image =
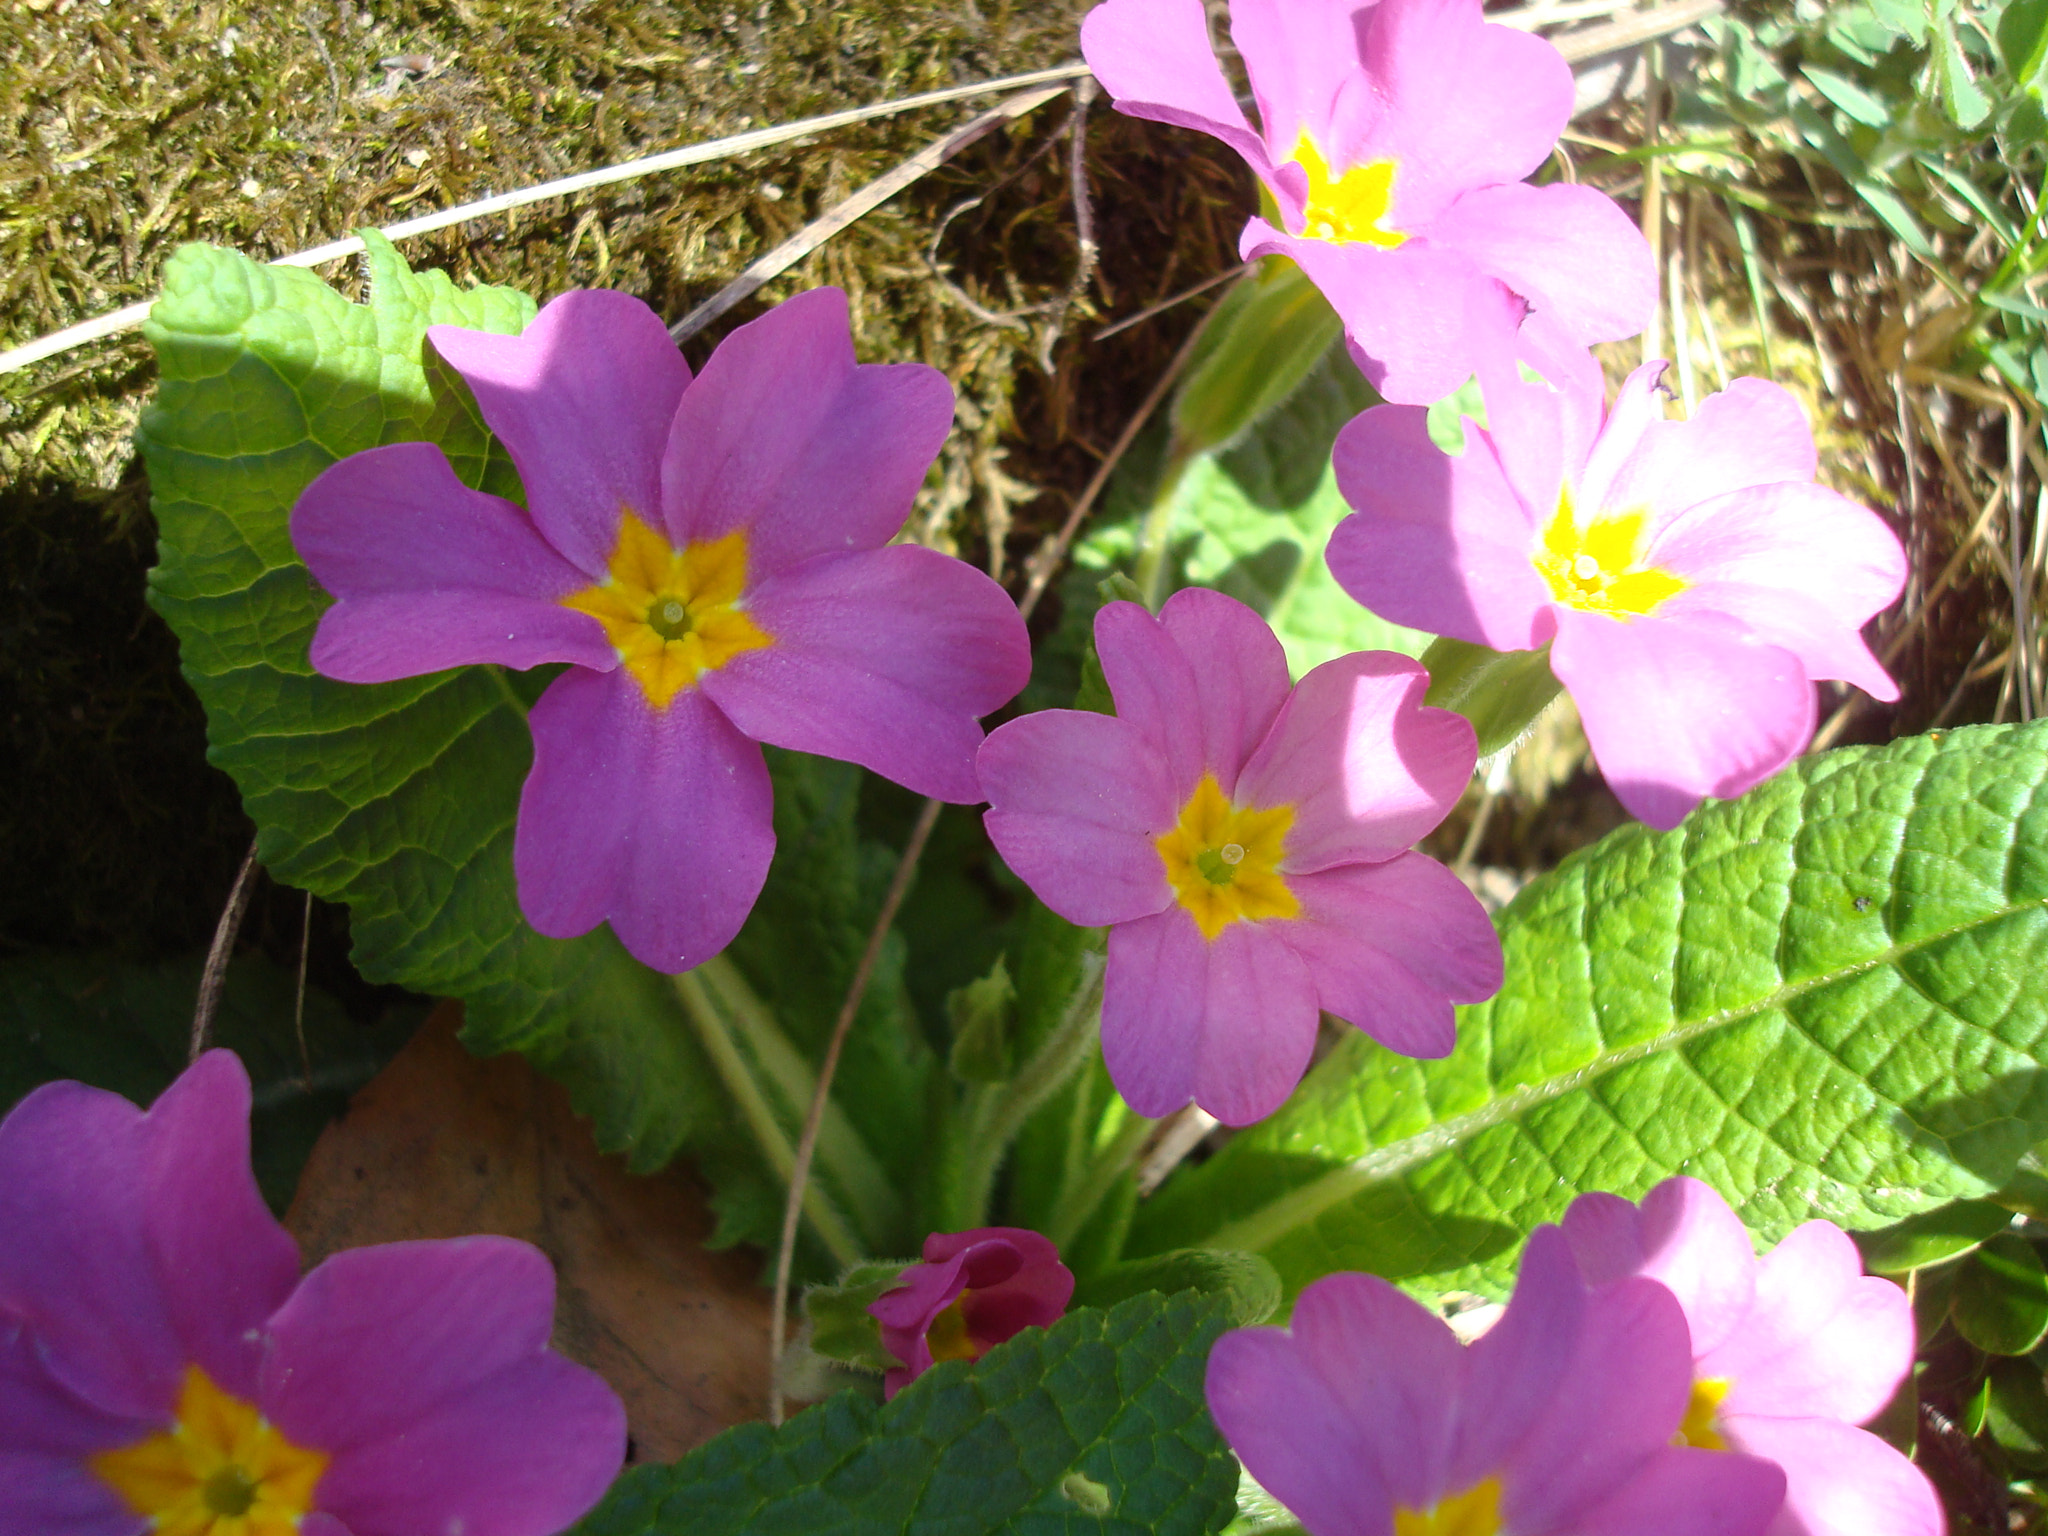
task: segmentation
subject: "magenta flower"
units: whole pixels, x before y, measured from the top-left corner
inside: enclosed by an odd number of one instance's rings
[[[1281,644],[1251,609],[1214,591],[1191,588],[1173,595],[1156,619],[1134,602],[1106,604],[1095,619],[1095,641],[1118,714],[1055,710],[1018,718],[993,732],[978,758],[989,834],[1007,862],[1051,909],[1077,925],[1111,925],[1101,1031],[1104,1056],[1117,1088],[1139,1114],[1158,1117],[1192,1100],[1227,1124],[1249,1124],[1274,1110],[1309,1064],[1321,1009],[1348,1020],[1404,1055],[1444,1056],[1454,1043],[1454,1003],[1490,996],[1503,977],[1499,943],[1479,904],[1443,866],[1408,849],[1453,807],[1475,764],[1475,735],[1462,717],[1420,705],[1428,680],[1418,662],[1388,652],[1355,653],[1317,667],[1291,690]]]
[[[1341,1272],[1304,1289],[1287,1328],[1240,1328],[1218,1339],[1207,1366],[1207,1398],[1213,1418],[1249,1473],[1319,1536],[1762,1536],[1782,1502],[1785,1479],[1770,1463],[1671,1444],[1687,1406],[1690,1354],[1684,1317],[1667,1290],[1639,1280],[1593,1293],[1581,1278],[1558,1229],[1544,1226],[1530,1237],[1512,1300],[1495,1326],[1473,1344],[1462,1347],[1446,1323],[1378,1277]]]
[[[1760,1261],[1741,1222],[1708,1185],[1677,1176],[1655,1186],[1638,1206],[1609,1194],[1583,1194],[1570,1207],[1562,1227],[1590,1283],[1599,1284],[1639,1275],[1664,1283],[1683,1307],[1690,1327],[1694,1382],[1682,1435],[1694,1447],[1742,1452],[1775,1462],[1787,1476],[1786,1504],[1771,1536],[1938,1536],[1944,1527],[1938,1499],[1922,1472],[1878,1437],[1855,1427],[1882,1411],[1913,1366],[1915,1322],[1903,1289],[1865,1274],[1854,1243],[1834,1224],[1817,1220],[1799,1227]]]
[[[249,1166],[249,1079],[231,1052],[205,1054],[145,1114],[117,1096],[67,1081],[37,1088],[0,1123],[0,1530],[57,1536],[401,1536],[547,1536],[574,1521],[602,1495],[624,1460],[623,1407],[596,1375],[549,1352],[555,1277],[545,1257],[526,1244],[493,1237],[393,1244],[338,1253],[300,1279],[296,1245],[263,1206]]]
[[[1488,430],[1468,424],[1466,452],[1447,456],[1430,441],[1422,409],[1378,406],[1346,425],[1333,450],[1338,485],[1357,512],[1334,531],[1326,556],[1338,583],[1385,619],[1505,651],[1550,646],[1550,666],[1575,699],[1596,761],[1624,807],[1654,828],[1673,828],[1703,796],[1734,797],[1774,773],[1805,747],[1815,726],[1814,679],[1844,679],[1887,701],[1898,691],[1861,639],[1860,626],[1901,592],[1907,567],[1898,541],[1874,513],[1814,482],[1816,454],[1801,406],[1784,388],[1749,377],[1706,399],[1690,421],[1664,421],[1659,362],[1632,373],[1603,422],[1598,367],[1587,358],[1563,389],[1487,377]]]
[[[952,390],[942,374],[922,365],[856,366],[843,293],[826,288],[799,295],[727,337],[695,380],[657,315],[626,294],[586,290],[558,296],[516,339],[437,325],[427,333],[438,353],[460,372],[522,477],[526,507],[462,487],[439,447],[411,442],[361,452],[327,469],[299,499],[292,534],[315,579],[337,597],[312,642],[314,667],[346,682],[382,682],[480,662],[519,668],[570,662],[530,711],[535,756],[520,802],[513,857],[522,911],[541,934],[571,938],[607,919],[632,954],[664,972],[691,968],[728,944],[759,894],[773,851],[770,784],[758,742],[854,761],[920,793],[975,802],[979,717],[1012,697],[1029,677],[1028,636],[1001,588],[965,563],[913,545],[889,545],[952,421]]]
[[[885,1393],[889,1397],[941,1360],[974,1360],[1027,1327],[1047,1327],[1064,1313],[1076,1284],[1051,1241],[1028,1228],[988,1227],[953,1233],[930,1233],[923,1245],[923,1262],[906,1268],[897,1286],[869,1305],[868,1312],[880,1323],[882,1344],[904,1364],[885,1373]]]
[[[1240,238],[1245,258],[1277,253],[1295,260],[1341,315],[1366,375],[1387,399],[1424,404],[1453,392],[1534,313],[1545,329],[1581,345],[1639,333],[1655,307],[1658,286],[1648,246],[1628,216],[1598,190],[1573,184],[1527,185],[1572,114],[1574,87],[1570,68],[1552,45],[1530,33],[1483,21],[1480,0],[1231,0],[1231,35],[1250,77],[1263,131],[1252,130],[1212,52],[1202,0],[1106,0],[1082,23],[1083,56],[1121,111],[1209,133],[1239,151],[1263,183],[1280,223],[1254,216]]]

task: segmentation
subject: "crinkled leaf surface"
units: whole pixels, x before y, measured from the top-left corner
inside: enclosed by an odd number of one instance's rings
[[[1638,1196],[1664,1176],[1687,1172],[1716,1186],[1766,1242],[1816,1214],[1861,1229],[2000,1188],[2048,1126],[2048,740],[2048,724],[1959,730],[1807,759],[1735,803],[1708,805],[1668,835],[1626,827],[1524,890],[1497,920],[1506,953],[1506,985],[1495,1001],[1462,1010],[1456,1051],[1441,1063],[1407,1061],[1355,1035],[1332,1053],[1281,1111],[1172,1183],[1139,1214],[1131,1254],[1191,1245],[1263,1251],[1292,1291],[1332,1269],[1372,1269],[1427,1293],[1450,1288],[1505,1292],[1522,1236],[1588,1189]]]
[[[828,1029],[887,875],[888,855],[857,836],[858,770],[776,754],[778,858],[754,921],[732,952],[774,1013],[759,1051],[708,1055],[706,1025],[683,1005],[676,985],[630,958],[606,927],[570,942],[541,938],[520,917],[510,858],[519,791],[532,757],[524,711],[547,677],[477,666],[376,687],[332,682],[311,671],[307,646],[324,603],[290,545],[288,515],[303,486],[336,458],[386,442],[436,441],[467,483],[517,500],[521,486],[456,379],[422,345],[434,322],[515,334],[534,312],[530,298],[500,289],[457,290],[440,272],[412,273],[382,239],[371,239],[369,302],[351,305],[308,271],[257,265],[234,253],[192,245],[175,256],[147,330],[160,358],[162,387],[140,426],[162,544],[151,599],[179,636],[185,673],[207,708],[212,759],[234,777],[260,833],[260,858],[275,876],[350,906],[355,961],[366,976],[466,1001],[465,1041],[482,1053],[517,1048],[566,1085],[606,1151],[626,1150],[636,1171],[653,1170],[689,1144],[719,1179],[724,1239],[772,1234],[780,1202],[759,1129],[780,1117],[791,1140],[809,1089],[790,1062]],[[895,1166],[917,1157],[907,1104],[921,1104],[930,1055],[915,1034],[893,953],[873,989],[846,1066],[847,1096]],[[755,1122],[740,1115],[730,1074],[778,1063],[787,1081],[757,1085]],[[878,1252],[908,1248],[907,1233],[862,1233]]]
[[[1238,1469],[1206,1414],[1202,1381],[1209,1347],[1226,1323],[1227,1303],[1215,1298],[1145,1294],[1103,1312],[1079,1309],[1048,1329],[1029,1329],[974,1364],[947,1361],[921,1377],[886,1405],[846,1392],[776,1428],[763,1424],[741,1425],[671,1466],[630,1470],[576,1530],[579,1536],[976,1536],[986,1533],[1126,1533],[1130,1536],[1195,1536],[1220,1530],[1234,1514]]]

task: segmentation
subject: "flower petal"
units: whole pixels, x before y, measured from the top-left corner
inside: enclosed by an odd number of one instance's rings
[[[1299,1081],[1313,1050],[1318,1015],[1314,988],[1306,966],[1280,936],[1280,924],[1234,921],[1213,941],[1205,941],[1188,913],[1177,905],[1155,915],[1111,928],[1101,1033],[1105,1063],[1119,1092],[1139,1114],[1158,1118],[1192,1100],[1225,1124],[1246,1125],[1274,1111]]]
[[[1648,433],[1666,421],[1666,407],[1672,393],[1665,383],[1670,364],[1655,359],[1634,369],[1622,383],[1580,470],[1575,488],[1577,506],[1587,512],[1597,509],[1630,510],[1612,499],[1612,486],[1621,469],[1635,456]]]
[[[289,1298],[299,1279],[298,1246],[265,1206],[251,1169],[249,1131],[251,1091],[247,1072],[232,1051],[207,1051],[162,1094],[144,1119],[140,1169],[147,1235],[164,1302],[188,1361],[199,1364],[222,1390],[246,1399],[254,1394],[260,1357],[257,1333],[265,1319]]]
[[[1098,655],[1119,717],[1157,750],[1170,772],[1176,811],[1205,773],[1213,773],[1226,796],[1231,795],[1247,755],[1267,731],[1287,692],[1284,652],[1268,626],[1246,605],[1214,591],[1188,588],[1172,597],[1156,619],[1137,603],[1112,601],[1097,612],[1094,629]]]
[[[650,967],[667,972],[686,970],[722,950],[742,925],[760,891],[773,853],[772,791],[759,747],[739,733],[699,689],[686,690],[657,712],[629,674],[571,669],[552,683],[530,712],[535,758],[521,797],[513,854],[522,911],[539,933],[572,938],[608,919],[627,949]]]
[[[552,299],[517,338],[436,325],[426,332],[435,349],[468,382],[486,423],[503,444],[519,472],[532,521],[549,543],[592,580],[603,580],[625,508],[651,523],[660,499],[662,455],[672,419],[690,381],[689,368],[658,315],[637,298],[611,290],[575,290]]]
[[[1825,487],[1809,483],[1778,483],[1731,492],[1683,511],[1662,530],[1645,558],[1692,583],[1666,602],[1663,613],[1716,612],[1732,615],[1758,637],[1797,655],[1809,677],[1843,679],[1886,701],[1898,698],[1898,688],[1862,640],[1861,625],[1897,598],[1907,577],[1907,561],[1898,539],[1873,512]]]
[[[915,545],[817,557],[769,578],[747,594],[747,615],[773,639],[770,645],[741,653],[702,678],[701,687],[745,736],[781,747],[856,762],[921,794],[969,804],[982,799],[973,762],[984,737],[978,719],[1011,699],[1030,678],[1029,638],[1012,602],[995,582],[964,562]]]
[[[1301,137],[1308,134],[1335,172],[1342,172],[1353,148],[1382,109],[1380,95],[1369,90],[1358,94],[1370,117],[1349,123],[1337,134],[1339,99],[1360,75],[1360,0],[1234,0],[1230,7],[1230,32],[1253,88],[1267,151],[1283,161],[1291,160]]]
[[[1219,1428],[1253,1477],[1319,1536],[1388,1536],[1394,1505],[1425,1508],[1441,1493],[1455,1397],[1445,1388],[1459,1377],[1463,1352],[1446,1324],[1377,1276],[1340,1272],[1311,1283],[1296,1301],[1289,1329],[1253,1328],[1228,1331],[1211,1350],[1206,1379],[1206,1397]]]
[[[548,1536],[579,1517],[602,1495],[624,1460],[626,1428],[623,1407],[598,1376],[547,1351],[554,1301],[554,1271],[538,1250],[509,1238],[477,1237],[344,1250],[315,1269],[272,1321],[260,1406],[291,1440],[327,1449],[333,1458],[316,1492],[320,1507],[357,1531],[461,1529],[468,1536]]]
[[[186,1361],[149,1252],[142,1171],[145,1139],[142,1112],[120,1096],[69,1081],[37,1087],[0,1122],[0,1305],[34,1332],[46,1368],[68,1390],[108,1414],[162,1422],[175,1401]]]
[[[1179,806],[1163,762],[1128,721],[1084,711],[1050,710],[1023,716],[992,732],[977,758],[980,786],[993,805],[984,820],[990,837],[1006,862],[1045,904],[1069,921],[1085,927],[1119,923],[1160,911],[1173,899],[1156,839],[1174,825]]]
[[[1225,781],[1225,767],[1233,776],[1260,744],[1289,696],[1290,680],[1284,647],[1265,621],[1246,605],[1214,590],[1190,586],[1170,596],[1160,609],[1158,621],[1186,659],[1197,681],[1197,704],[1205,759]]]
[[[1571,1528],[1575,1536],[1641,1536],[1648,1531],[1660,1536],[1764,1536],[1785,1498],[1785,1479],[1777,1467],[1761,1459],[1689,1447],[1664,1447],[1652,1452],[1628,1479],[1591,1508],[1581,1512]]]
[[[1328,543],[1326,558],[1337,583],[1360,604],[1392,622],[1503,650],[1532,648],[1539,615],[1546,612],[1551,597],[1530,559],[1538,523],[1485,436],[1468,427],[1466,453],[1447,456],[1428,435],[1425,410],[1410,406],[1381,406],[1348,422],[1335,439],[1333,459],[1338,487],[1357,514],[1341,521]]]
[[[1503,1522],[1513,1529],[1576,1530],[1575,1518],[1628,1479],[1678,1428],[1691,1393],[1692,1359],[1683,1313],[1669,1291],[1652,1280],[1632,1277],[1609,1285],[1588,1303],[1570,1362],[1554,1379],[1554,1401],[1565,1410],[1540,1415],[1512,1449],[1504,1481]]]
[[[1209,133],[1239,152],[1262,178],[1272,181],[1275,170],[1263,139],[1248,123],[1213,51],[1202,0],[1106,0],[1088,13],[1081,26],[1081,47],[1086,61],[1121,113]]]
[[[1649,509],[1651,527],[1658,530],[1687,509],[1727,493],[1780,482],[1811,483],[1817,474],[1817,455],[1804,407],[1789,390],[1761,379],[1744,376],[1703,400],[1688,421],[1658,419],[1647,426],[1627,459],[1619,465],[1605,499],[1610,506]]]
[[[8,1448],[0,1449],[0,1531],[40,1536],[142,1536],[153,1528],[149,1518],[130,1512],[117,1494],[79,1459]]]
[[[1558,1396],[1558,1384],[1573,1362],[1589,1313],[1588,1291],[1555,1227],[1540,1226],[1530,1235],[1508,1306],[1491,1329],[1467,1347],[1458,1387],[1458,1412],[1443,1486],[1453,1491],[1500,1472],[1514,1448],[1543,1416],[1571,1417],[1579,1405]]]
[[[1832,1223],[1815,1220],[1796,1228],[1756,1265],[1754,1302],[1741,1327],[1711,1351],[1701,1351],[1700,1375],[1729,1377],[1734,1383],[1722,1410],[1728,1414],[1833,1418],[1850,1424],[1865,1422],[1884,1409],[1911,1368],[1915,1349],[1915,1323],[1905,1291],[1887,1280],[1864,1276],[1860,1254],[1848,1236]]]
[[[1763,643],[1733,624],[1709,625],[1710,615],[1679,621],[1644,617],[1626,621],[1560,608],[1551,667],[1574,696],[1598,767],[1625,808],[1655,829],[1672,829],[1703,796],[1734,797],[1768,777],[1797,755],[1812,735],[1815,710],[1813,687],[1791,652]]]
[[[726,336],[682,399],[660,461],[663,516],[675,542],[714,540],[740,528],[746,530],[749,581],[757,582],[818,554],[880,548],[898,531],[953,421],[953,390],[943,373],[921,364],[856,365],[845,294],[835,287],[802,292]]]
[[[521,507],[463,486],[437,445],[405,442],[355,454],[326,469],[301,495],[290,519],[294,543],[315,579],[340,600],[322,616],[312,647],[312,663],[322,674],[351,682],[382,682],[482,661],[520,669],[561,660],[607,671],[618,660],[595,619],[562,606],[558,599],[589,584],[589,579],[542,538]]]
[[[1730,1417],[1724,1421],[1731,1446],[1779,1466],[1785,1478],[1784,1508],[1771,1528],[1771,1536],[1938,1536],[1946,1529],[1940,1502],[1926,1476],[1903,1455],[1871,1433],[1825,1418]]]
[[[162,1426],[160,1418],[137,1418],[107,1413],[76,1396],[49,1372],[35,1337],[20,1320],[0,1312],[0,1449],[0,1462],[9,1453],[48,1455],[74,1461],[86,1454],[134,1442],[156,1432]],[[33,1529],[5,1524],[6,1496],[0,1493],[0,1530]]]
[[[1506,284],[1482,270],[1469,254],[1429,239],[1416,239],[1392,250],[1298,238],[1254,217],[1240,237],[1240,254],[1246,259],[1276,253],[1295,260],[1342,317],[1359,366],[1385,401],[1424,406],[1454,392],[1474,373],[1480,357],[1514,349],[1516,329],[1528,307]]]
[[[1571,115],[1574,99],[1572,70],[1552,43],[1531,33],[1486,21],[1474,0],[1380,0],[1360,15],[1362,67],[1385,107],[1366,144],[1350,150],[1350,158],[1393,158],[1397,167],[1389,226],[1408,231],[1433,219],[1463,191],[1520,180],[1543,164]]]
[[[1429,242],[1460,253],[1555,320],[1580,344],[1625,338],[1642,332],[1658,302],[1658,280],[1650,250],[1638,226],[1606,194],[1588,186],[1560,183],[1539,187],[1518,183],[1469,192],[1443,210],[1426,228]]]
[[[1637,1205],[1607,1193],[1588,1193],[1574,1200],[1561,1224],[1587,1281],[1597,1287],[1636,1273],[1655,1279],[1672,1291],[1685,1311],[1694,1357],[1705,1356],[1731,1334],[1748,1314],[1754,1300],[1756,1261],[1746,1228],[1714,1190],[1699,1180],[1677,1175],[1654,1186]]]
[[[936,1317],[959,1298],[966,1287],[967,1253],[961,1251],[907,1267],[899,1284],[875,1300],[867,1310],[878,1322],[882,1346],[897,1357],[902,1366],[885,1372],[885,1397],[891,1396],[934,1365],[927,1333]]]
[[[1405,853],[1381,863],[1351,865],[1289,879],[1290,888],[1302,904],[1302,916],[1285,924],[1283,936],[1308,967],[1321,1007],[1401,1054],[1432,1059],[1448,1054],[1455,1040],[1454,1002],[1477,1002],[1499,990],[1503,962],[1496,932],[1476,898],[1446,868],[1418,853]]]
[[[1419,662],[1394,652],[1355,652],[1315,667],[1295,688],[1237,781],[1236,802],[1258,808],[1289,806],[1293,812],[1281,869],[1290,877],[1346,864],[1392,858],[1435,828],[1456,804],[1477,763],[1476,738],[1469,720],[1452,712],[1421,705],[1430,677]]]

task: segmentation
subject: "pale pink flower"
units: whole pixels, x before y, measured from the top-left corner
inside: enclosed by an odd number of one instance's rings
[[[1602,192],[1576,184],[1527,185],[1571,115],[1575,87],[1569,67],[1552,44],[1528,32],[1484,21],[1480,0],[1231,0],[1229,30],[1252,82],[1262,127],[1249,125],[1212,50],[1203,0],[1106,0],[1082,24],[1083,55],[1122,112],[1211,133],[1240,153],[1263,182],[1279,222],[1254,216],[1240,238],[1245,258],[1278,253],[1297,261],[1340,314],[1367,376],[1387,399],[1424,404],[1458,389],[1485,354],[1511,343],[1526,314],[1577,345],[1634,335],[1648,322],[1658,289],[1649,249],[1633,221]]]
[[[1550,666],[1575,699],[1596,761],[1625,808],[1654,828],[1674,827],[1703,796],[1734,797],[1774,773],[1803,749],[1814,731],[1816,679],[1844,679],[1887,701],[1898,689],[1862,640],[1859,627],[1902,591],[1907,565],[1898,540],[1874,513],[1814,481],[1817,455],[1802,407],[1785,388],[1749,377],[1706,399],[1689,421],[1665,420],[1661,361],[1633,372],[1604,420],[1598,367],[1583,355],[1558,388],[1518,380],[1506,368],[1483,371],[1489,427],[1467,424],[1465,452],[1450,456],[1431,441],[1422,409],[1389,405],[1368,410],[1340,432],[1333,454],[1338,484],[1356,512],[1335,530],[1326,553],[1335,579],[1359,602],[1390,621],[1504,651],[1550,646]]]
[[[1916,1336],[1911,1307],[1903,1289],[1864,1273],[1856,1246],[1840,1228],[1820,1219],[1801,1225],[1759,1261],[1743,1224],[1712,1189],[1694,1178],[1673,1177],[1651,1189],[1639,1206],[1608,1194],[1584,1194],[1573,1203],[1562,1225],[1589,1283],[1603,1284],[1643,1275],[1667,1286],[1683,1308],[1690,1328],[1694,1385],[1682,1433],[1689,1444],[1767,1458],[1786,1472],[1787,1500],[1770,1536],[1936,1536],[1944,1529],[1939,1501],[1924,1475],[1897,1450],[1860,1428],[1890,1401],[1912,1366]]]

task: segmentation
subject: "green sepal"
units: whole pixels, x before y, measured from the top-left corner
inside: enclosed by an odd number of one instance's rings
[[[1172,459],[1184,462],[1199,454],[1226,446],[1290,396],[1342,333],[1342,323],[1328,301],[1293,261],[1271,256],[1237,283],[1214,310],[1171,405]]]
[[[2048,1273],[2033,1245],[2016,1233],[2002,1233],[1989,1239],[1964,1261],[1957,1276],[1950,1317],[1964,1340],[1991,1355],[2019,1356],[2037,1347],[2048,1334]]]
[[[1517,740],[1558,694],[1562,687],[1549,666],[1549,648],[1503,652],[1448,637],[1437,638],[1421,658],[1431,677],[1424,703],[1463,714],[1474,726],[1481,756],[1502,750]]]
[[[879,1323],[868,1313],[868,1306],[899,1284],[902,1275],[915,1261],[906,1260],[859,1264],[849,1268],[835,1285],[808,1287],[801,1306],[810,1324],[809,1347],[817,1354],[844,1365],[878,1373],[895,1368],[903,1363],[880,1343]]]
[[[1094,640],[1091,626],[1081,663],[1081,677],[1073,705],[1078,710],[1115,715],[1115,706]],[[1143,593],[1130,577],[1121,572],[1113,572],[1096,585],[1100,605],[1116,601],[1144,602]]]
[[[1092,1275],[1077,1287],[1075,1304],[1104,1307],[1148,1291],[1169,1295],[1185,1291],[1218,1297],[1228,1305],[1233,1325],[1248,1326],[1265,1322],[1278,1310],[1282,1299],[1281,1281],[1272,1264],[1260,1255],[1232,1250],[1186,1249],[1110,1266]]]
[[[999,955],[989,974],[947,995],[947,1010],[953,1030],[948,1067],[956,1078],[969,1083],[999,1083],[1007,1080],[1015,1070],[1016,991],[1003,956]]]
[[[1853,1235],[1868,1270],[1879,1275],[1900,1275],[1948,1261],[1977,1248],[1980,1244],[2011,1225],[2011,1211],[1988,1200],[1965,1200],[1917,1215],[1885,1228]]]

